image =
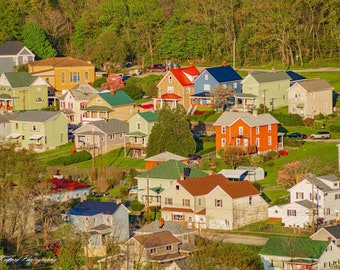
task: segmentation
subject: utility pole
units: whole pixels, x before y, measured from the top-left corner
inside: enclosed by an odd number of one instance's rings
[[[94,129],[92,129],[92,133],[93,145],[93,180],[94,184],[95,184],[97,180],[97,176],[96,161],[95,146],[95,142]]]
[[[147,177],[147,208],[148,220],[148,224],[150,224],[150,208],[149,193],[149,177]]]
[[[315,212],[314,207],[314,185],[312,182],[312,235],[315,231],[315,223],[314,210]]]
[[[268,89],[263,89],[262,92],[263,92],[262,97],[263,97],[264,113],[266,113],[266,91],[268,91]]]

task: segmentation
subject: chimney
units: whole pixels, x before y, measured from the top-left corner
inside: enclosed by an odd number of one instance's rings
[[[222,64],[223,67],[226,67],[227,66],[227,62],[225,61],[223,61]]]
[[[256,116],[258,115],[258,113],[256,109],[253,110],[253,115]]]
[[[189,167],[185,167],[184,170],[184,179],[185,179],[190,176],[191,168]]]
[[[182,181],[185,179],[183,172],[180,176],[179,180]]]
[[[160,218],[159,221],[159,228],[162,228],[164,225],[164,218]]]

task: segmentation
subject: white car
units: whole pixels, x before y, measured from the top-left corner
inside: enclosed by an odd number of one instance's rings
[[[138,186],[136,186],[138,185],[134,186],[130,189],[129,190],[129,195],[136,195],[138,191]]]

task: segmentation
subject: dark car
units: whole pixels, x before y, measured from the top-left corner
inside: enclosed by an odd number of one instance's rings
[[[155,65],[148,66],[147,69],[151,72],[163,72],[167,71],[166,65],[165,67],[163,64],[153,64]]]
[[[311,139],[327,139],[331,138],[331,136],[330,132],[326,131],[319,131],[313,134],[311,134]]]
[[[302,133],[296,132],[290,134],[289,133],[288,138],[299,138],[306,139],[307,137],[307,135]]]

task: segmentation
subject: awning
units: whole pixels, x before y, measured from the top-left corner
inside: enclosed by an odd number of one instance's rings
[[[42,135],[32,135],[32,136],[28,138],[31,140],[38,140],[42,138],[44,136]]]
[[[14,139],[16,139],[20,137],[21,135],[22,134],[13,133],[9,135],[5,138]]]

